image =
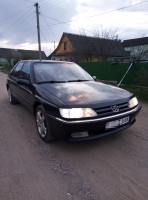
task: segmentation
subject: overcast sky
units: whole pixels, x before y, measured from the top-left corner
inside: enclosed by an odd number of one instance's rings
[[[89,36],[93,36],[94,30],[98,30],[107,29],[117,30],[118,38],[122,40],[148,36],[148,8],[148,1],[140,0],[126,0],[122,1],[116,0],[38,0],[40,8],[40,18],[41,40],[41,48],[45,52],[47,56],[53,51],[54,47],[54,40],[57,46],[63,32],[78,34],[82,33],[85,29],[85,33]],[[35,8],[34,4],[37,1],[31,0],[0,0],[0,47],[6,48],[38,50],[37,29]],[[124,7],[128,8],[120,9]],[[66,22],[68,23],[61,23]]]

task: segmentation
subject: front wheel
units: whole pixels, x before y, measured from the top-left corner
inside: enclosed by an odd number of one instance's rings
[[[41,105],[37,107],[35,115],[36,120],[36,124],[39,135],[43,141],[47,142],[51,141],[55,139],[51,134],[50,130],[49,121],[48,121],[46,113],[43,107],[43,105],[42,107]]]
[[[10,88],[8,88],[8,94],[9,102],[12,104],[16,104],[17,102],[13,96],[11,92]]]

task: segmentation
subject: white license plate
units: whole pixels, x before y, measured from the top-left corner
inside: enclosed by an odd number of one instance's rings
[[[106,129],[115,128],[121,125],[125,124],[129,122],[129,115],[128,117],[122,118],[122,119],[109,122],[106,123],[105,128]]]

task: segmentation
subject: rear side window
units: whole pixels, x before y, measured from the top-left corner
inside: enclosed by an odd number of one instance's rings
[[[12,72],[12,74],[11,75],[16,78],[19,78],[20,76],[21,69],[23,65],[23,63],[18,63],[17,65]]]
[[[21,79],[31,80],[30,79],[30,63],[28,62],[24,64],[22,69],[21,72]]]

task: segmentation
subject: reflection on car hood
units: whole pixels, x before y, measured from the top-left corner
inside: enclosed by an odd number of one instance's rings
[[[60,99],[68,105],[72,105],[72,104],[76,105],[81,104],[92,104],[110,102],[114,101],[113,102],[125,99],[128,99],[133,95],[127,91],[124,90],[113,86],[93,81],[90,81],[86,82],[77,82],[63,83],[49,84],[45,84],[41,85],[44,91],[52,93],[52,94]]]

